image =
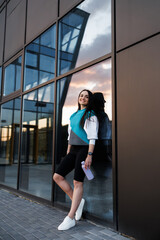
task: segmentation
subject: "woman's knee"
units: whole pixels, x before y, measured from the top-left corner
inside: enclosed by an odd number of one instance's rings
[[[53,178],[54,181],[57,182],[65,180],[64,179],[64,177],[56,173],[54,173]]]
[[[75,188],[79,188],[83,187],[83,182],[80,182],[75,180],[73,181],[74,187]]]

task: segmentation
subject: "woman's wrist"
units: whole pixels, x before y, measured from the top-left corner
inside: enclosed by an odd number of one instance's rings
[[[89,151],[88,154],[90,156],[94,155],[93,154],[93,152]]]

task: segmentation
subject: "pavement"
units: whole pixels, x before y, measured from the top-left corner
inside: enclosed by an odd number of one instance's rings
[[[77,223],[75,227],[70,229],[66,231],[58,231],[57,227],[63,220],[67,213],[57,208],[36,202],[8,191],[9,190],[0,189],[0,240],[38,240],[36,239],[45,240],[89,240],[87,239],[96,240],[103,240],[101,239],[110,240],[127,240],[132,239],[121,235],[117,232],[109,228],[99,225],[87,220],[82,220]]]

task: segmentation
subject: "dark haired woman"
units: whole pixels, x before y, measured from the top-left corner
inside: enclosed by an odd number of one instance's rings
[[[92,105],[93,97],[92,93],[88,90],[84,89],[80,93],[78,97],[78,111],[71,115],[70,120],[68,131],[69,134],[68,139],[68,145],[67,154],[54,174],[53,179],[59,186],[70,198],[72,202],[70,210],[67,216],[62,223],[58,226],[58,230],[67,230],[75,226],[76,220],[78,221],[81,217],[85,201],[82,197],[83,193],[83,183],[85,175],[81,167],[81,162],[85,160],[85,169],[90,168],[92,161],[92,156],[94,149],[95,141],[98,137],[98,122],[97,118],[92,110]],[[66,180],[65,177],[68,173],[72,171],[74,168],[74,179],[73,183],[74,187],[73,191],[70,185]]]

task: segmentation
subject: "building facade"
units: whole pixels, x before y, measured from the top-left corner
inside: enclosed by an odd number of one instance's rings
[[[160,235],[159,226],[159,213],[160,191],[158,185],[160,164],[159,157],[160,153],[159,142],[159,125],[160,115],[158,109],[160,97],[159,91],[160,83],[160,72],[159,68],[160,52],[160,18],[159,14],[160,4],[159,0],[143,0],[139,1],[115,0],[24,0],[2,0],[0,4],[0,158],[0,182],[1,186],[42,201],[47,202],[61,208],[69,208],[70,200],[52,180],[53,173],[66,153],[67,145],[67,130],[70,115],[77,110],[77,98],[80,91],[87,88],[93,92],[102,92],[106,101],[105,106],[105,111],[109,118],[108,127],[105,147],[98,158],[97,154],[93,163],[93,169],[95,177],[91,182],[84,180],[84,195],[86,202],[84,215],[88,218],[100,222],[136,239],[159,239]],[[72,185],[73,171],[66,178]]]

